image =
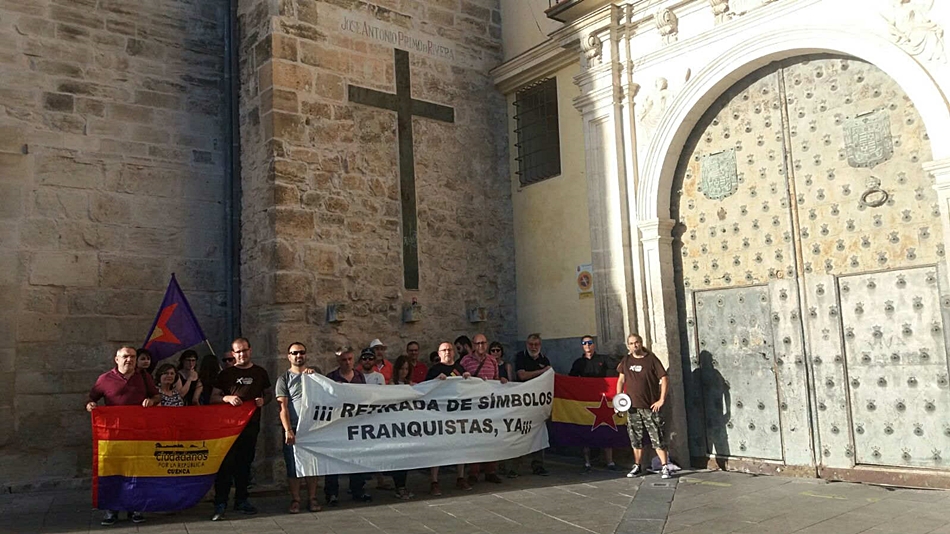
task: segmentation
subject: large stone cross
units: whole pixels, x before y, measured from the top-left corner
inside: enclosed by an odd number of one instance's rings
[[[402,217],[402,235],[404,274],[404,285],[406,289],[417,290],[419,286],[416,201],[413,142],[412,117],[418,116],[450,123],[454,123],[454,108],[414,99],[411,95],[409,56],[407,51],[394,49],[396,94],[391,94],[348,84],[348,97],[350,102],[386,109],[397,113],[397,129],[400,193]]]

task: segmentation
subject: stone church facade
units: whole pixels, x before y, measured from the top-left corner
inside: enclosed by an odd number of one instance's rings
[[[498,85],[506,94],[577,64],[575,109],[582,117],[597,326],[600,346],[620,347],[626,334],[637,331],[670,368],[672,397],[669,412],[675,462],[747,471],[950,488],[950,446],[947,329],[950,324],[950,288],[945,253],[950,236],[948,202],[950,114],[945,95],[950,85],[944,30],[950,22],[950,9],[940,2],[908,0],[697,0],[652,2],[567,1],[531,3],[557,23],[544,30],[525,24],[517,41],[525,51],[492,71]]]
[[[515,314],[513,241],[503,98],[487,72],[502,61],[498,0],[221,0],[146,2],[130,0],[0,0],[0,296],[0,427],[0,485],[15,491],[48,483],[88,483],[91,464],[90,430],[83,399],[120,344],[142,345],[171,273],[175,273],[219,357],[238,333],[251,339],[255,359],[275,376],[286,367],[285,347],[296,340],[308,344],[312,361],[326,371],[333,369],[333,350],[340,345],[366,346],[376,337],[388,344],[390,359],[401,355],[408,340],[419,340],[426,355],[441,341],[479,332],[511,344]],[[261,482],[280,472],[277,407],[268,406],[258,454]]]

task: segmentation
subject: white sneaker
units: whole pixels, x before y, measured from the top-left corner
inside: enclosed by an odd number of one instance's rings
[[[661,470],[661,478],[666,479],[667,479],[671,478],[671,474],[670,470],[668,466],[664,465]]]
[[[627,473],[626,477],[629,478],[633,478],[639,476],[641,473],[641,469],[640,465],[636,464],[638,465],[634,465],[632,469]]]

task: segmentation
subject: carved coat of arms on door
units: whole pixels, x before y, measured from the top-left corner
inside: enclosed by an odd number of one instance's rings
[[[858,167],[871,168],[890,159],[893,155],[894,149],[890,126],[890,117],[886,111],[878,110],[851,118],[844,122],[844,134],[848,164],[852,167]]]
[[[704,156],[701,163],[701,176],[700,189],[707,198],[714,200],[719,200],[734,194],[738,188],[738,179],[735,149],[731,148],[726,150]]]

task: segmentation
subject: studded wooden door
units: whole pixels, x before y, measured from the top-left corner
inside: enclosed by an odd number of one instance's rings
[[[919,162],[930,160],[929,142],[919,114],[897,83],[874,66],[853,58],[813,55],[777,63],[757,71],[728,90],[705,114],[684,148],[671,201],[676,222],[676,265],[684,345],[691,373],[684,380],[689,396],[690,455],[766,459],[797,465],[849,468],[859,464],[947,469],[950,465],[950,394],[946,333],[950,296],[947,290],[940,216],[932,183]]]

